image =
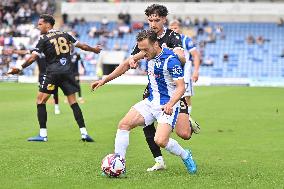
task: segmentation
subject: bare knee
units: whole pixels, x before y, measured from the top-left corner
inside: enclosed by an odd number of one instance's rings
[[[186,130],[176,132],[178,136],[185,140],[189,140],[191,137],[191,131],[186,129]]]
[[[155,143],[159,146],[163,148],[165,148],[169,140],[168,138],[159,137],[155,136],[154,139]]]
[[[36,103],[39,104],[45,104],[48,99],[48,95],[47,97],[40,95],[38,95],[37,98]]]
[[[128,132],[131,128],[131,127],[130,123],[124,120],[121,120],[118,125],[118,128],[122,130],[128,130]]]

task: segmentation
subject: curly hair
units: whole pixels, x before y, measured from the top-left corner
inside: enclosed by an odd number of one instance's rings
[[[149,6],[148,6],[145,11],[145,15],[148,16],[153,15],[151,14],[155,14],[161,17],[166,17],[168,15],[168,11],[166,7],[162,5],[157,4],[153,4]]]
[[[148,30],[144,30],[140,31],[136,37],[137,42],[141,42],[142,40],[147,39],[151,42],[153,43],[157,41],[158,40],[157,35],[158,34],[154,31],[150,29]]]

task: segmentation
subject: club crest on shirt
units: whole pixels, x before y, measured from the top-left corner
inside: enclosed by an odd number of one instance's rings
[[[162,63],[158,60],[155,61],[155,66],[158,68],[160,68],[161,64]]]
[[[61,57],[60,62],[63,66],[67,63],[67,59],[66,58],[62,58]]]

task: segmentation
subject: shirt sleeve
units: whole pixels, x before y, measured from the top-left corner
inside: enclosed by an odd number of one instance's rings
[[[185,42],[186,46],[187,49],[189,49],[187,50],[191,52],[192,51],[196,49],[196,45],[193,43],[192,39],[191,39],[187,37]]]
[[[168,47],[172,49],[179,48],[183,49],[182,44],[182,42],[180,34],[173,32],[170,34],[170,37],[169,44],[167,44]]]
[[[139,50],[138,45],[137,42],[131,53],[131,55],[134,55],[140,52],[140,48]]]
[[[43,52],[44,41],[44,37],[42,36],[41,36],[38,41],[35,47],[35,49],[34,47],[31,51],[31,53],[33,53],[39,56],[40,57],[42,52]]]
[[[75,47],[79,42],[74,36],[73,36],[67,33],[66,32],[67,38]]]
[[[171,56],[170,58],[169,56],[168,64],[167,68],[169,72],[173,79],[174,80],[178,80],[183,78],[184,74],[180,60],[175,56]]]

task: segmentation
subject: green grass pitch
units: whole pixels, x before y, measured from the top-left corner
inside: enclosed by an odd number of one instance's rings
[[[127,152],[127,179],[108,179],[100,176],[100,167],[102,158],[114,150],[114,139],[118,122],[131,106],[140,100],[145,86],[106,85],[95,92],[91,93],[88,84],[83,85],[83,93],[86,103],[81,105],[89,134],[95,139],[96,143],[83,143],[79,141],[80,137],[79,130],[74,120],[71,108],[63,102],[64,98],[60,90],[60,99],[61,115],[54,115],[52,104],[47,104],[48,116],[48,143],[36,143],[26,142],[27,138],[38,134],[38,127],[35,100],[38,87],[34,84],[0,83],[0,188],[90,188],[168,188],[192,188],[284,188],[284,88],[217,87],[196,87],[193,102],[193,116],[202,126],[202,134],[194,135],[190,141],[179,139],[173,132],[172,136],[178,140],[183,147],[190,147],[198,166],[198,172],[195,176],[188,174],[180,158],[163,151],[168,170],[151,173],[146,172],[146,168],[153,165],[153,159],[144,139],[142,128],[135,128],[130,135],[130,145]]]

